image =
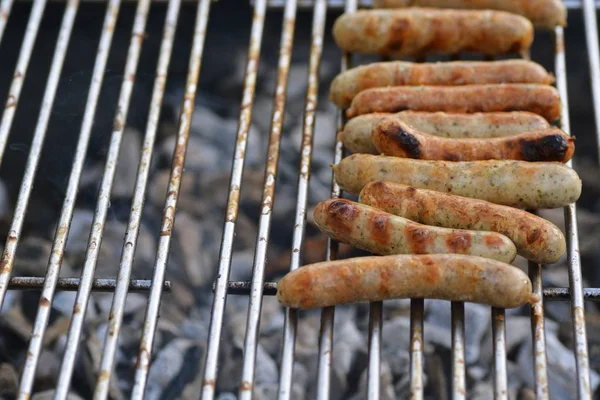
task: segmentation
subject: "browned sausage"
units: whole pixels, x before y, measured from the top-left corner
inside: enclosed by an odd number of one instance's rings
[[[336,21],[333,28],[333,35],[338,47],[349,52],[406,57],[415,57],[430,54],[456,54],[464,52],[475,52],[491,55],[514,53],[529,49],[533,40],[533,27],[530,21],[521,16],[501,11],[479,10],[457,10],[425,8],[413,8],[394,10],[362,10],[354,13],[341,15]]]
[[[401,120],[396,118],[387,117],[381,119],[374,128],[372,134],[372,141],[380,153],[392,156],[428,160],[465,161],[490,160],[518,160],[536,162],[544,161],[549,162],[566,162],[571,159],[574,151],[574,139],[559,129],[554,127],[541,130],[522,133],[518,135],[505,138],[481,139],[446,139],[424,134]]]
[[[399,254],[443,254],[447,253],[475,255],[510,263],[516,256],[516,247],[507,237],[495,232],[486,232],[448,229],[423,225],[369,206],[344,199],[332,199],[319,203],[314,210],[314,220],[320,230],[332,238],[339,241],[369,252],[382,255]]]
[[[371,139],[371,134],[374,126],[383,116],[395,117],[407,123],[412,127],[430,135],[448,138],[488,138],[512,136],[529,131],[549,128],[550,124],[541,116],[528,112],[497,112],[468,114],[437,112],[404,111],[396,114],[384,113],[376,113],[361,115],[349,120],[344,127],[342,138],[345,147],[352,153],[379,154]]]
[[[501,308],[512,308],[521,306],[534,299],[531,282],[526,274],[517,268],[498,261],[478,257],[454,255],[400,255],[380,257],[364,257],[318,263],[299,268],[283,277],[277,284],[277,298],[282,305],[293,308],[309,309],[358,302],[379,301],[397,298],[426,298],[479,303]]]
[[[476,84],[523,83],[551,84],[555,79],[540,65],[534,62],[525,60],[503,60],[501,61],[464,61],[429,63],[416,63],[401,61],[379,62],[353,68],[338,75],[333,81],[330,88],[330,100],[340,108],[346,108],[350,106],[352,100],[360,91],[375,87],[398,86],[418,86],[422,85],[445,86]]]
[[[372,88],[361,92],[353,99],[351,107],[347,111],[348,117],[377,112],[397,112],[405,110],[424,111],[440,111],[466,113],[504,111],[529,111],[542,116],[550,122],[554,122],[560,118],[560,98],[557,90],[553,87],[548,85],[526,84],[491,84],[487,85],[443,86],[398,87]]]
[[[508,237],[515,245],[520,255],[534,262],[544,264],[556,263],[565,252],[566,246],[565,239],[559,228],[544,219],[525,211],[480,200],[423,189],[390,182],[376,181],[366,185],[360,194],[360,202],[382,210],[423,224],[458,229],[498,232]]]
[[[420,188],[455,194],[462,196],[481,199],[495,203],[526,209],[553,208],[563,207],[575,202],[581,194],[582,182],[575,170],[563,164],[557,163],[539,163],[499,160],[468,162],[429,161],[361,154],[355,154],[345,158],[338,164],[333,167],[336,181],[342,189],[357,195],[370,182],[382,180],[400,183]]]
[[[562,0],[373,0],[374,7],[385,8],[393,8],[414,6],[447,8],[460,9],[487,9],[502,10],[522,15],[530,19],[536,28],[552,29],[558,26],[566,26],[567,21],[567,10]]]

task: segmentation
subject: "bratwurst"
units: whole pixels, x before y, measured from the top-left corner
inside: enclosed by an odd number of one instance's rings
[[[481,10],[457,10],[426,8],[412,8],[395,10],[362,10],[341,15],[336,21],[333,28],[333,36],[338,46],[344,51],[357,53],[399,57],[417,57],[429,54],[456,54],[464,52],[477,52],[492,56],[511,53],[515,53],[529,49],[533,40],[533,26],[529,20],[521,16],[501,11]]]
[[[566,8],[562,0],[373,0],[373,6],[376,8],[392,8],[416,6],[461,9],[489,9],[502,10],[525,16],[533,23],[536,28],[549,29],[553,29],[557,26],[566,26],[567,14]]]
[[[494,204],[486,201],[453,195],[389,182],[378,181],[367,184],[360,193],[360,202],[379,209],[423,224],[448,228],[498,232],[506,236],[515,244],[518,254],[536,263],[545,264],[556,263],[565,252],[566,248],[565,238],[559,228],[550,222],[531,213],[511,207]]]
[[[349,107],[353,98],[363,90],[376,87],[397,86],[419,86],[423,85],[438,86],[447,86],[477,84],[523,83],[552,84],[555,78],[540,65],[531,61],[514,59],[498,61],[462,61],[427,63],[416,63],[401,61],[379,62],[353,68],[339,74],[333,81],[330,88],[330,100],[340,108],[345,108]]]
[[[516,247],[507,237],[495,232],[488,232],[457,230],[423,225],[369,206],[344,199],[331,199],[320,203],[314,209],[314,220],[320,230],[332,238],[341,242],[349,244],[357,248],[381,255],[402,254],[444,254],[449,253],[474,255],[498,260],[509,263],[513,261],[516,256]]]
[[[372,132],[372,140],[379,153],[392,156],[428,160],[465,161],[490,160],[518,160],[534,162],[561,162],[565,163],[570,160],[574,152],[574,139],[559,129],[554,127],[541,130],[526,132],[518,135],[505,138],[485,139],[453,139],[441,138],[425,134],[412,127],[400,119],[394,118],[382,118],[376,125]]]
[[[476,138],[480,139],[513,136],[524,132],[549,128],[550,124],[541,116],[528,112],[497,112],[468,114],[437,112],[404,111],[395,114],[387,113],[376,113],[360,115],[348,121],[344,127],[342,138],[345,147],[352,153],[380,154],[370,138],[374,127],[379,120],[384,117],[395,117],[405,122],[412,127],[430,135],[446,138]]]
[[[444,254],[446,255],[400,255],[380,257],[364,257],[318,263],[299,268],[283,277],[278,283],[277,299],[285,307],[307,309],[332,306],[356,302],[368,302],[399,298],[425,298],[479,303],[501,308],[513,308],[521,306],[533,300],[531,282],[526,274],[517,268],[499,261],[470,256]]]
[[[333,166],[336,181],[342,189],[357,195],[370,182],[383,180],[431,190],[484,200],[499,204],[525,209],[558,208],[574,203],[581,195],[582,181],[573,169],[560,163],[535,163],[519,161],[497,161],[455,162],[418,160],[362,154],[355,154],[345,158],[338,164]]]
[[[397,112],[406,110],[423,111],[439,111],[465,113],[508,111],[528,111],[542,116],[550,122],[555,122],[560,118],[561,108],[559,93],[554,87],[548,85],[530,84],[488,84],[482,85],[447,86],[403,86],[367,89],[359,93],[352,101],[351,107],[347,111],[347,116],[351,118],[364,114],[379,112]]]

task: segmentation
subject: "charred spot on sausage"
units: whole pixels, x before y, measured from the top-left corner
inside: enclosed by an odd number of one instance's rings
[[[559,162],[564,160],[566,152],[568,151],[569,145],[568,141],[561,135],[552,135],[530,140],[522,140],[520,143],[520,147],[524,161],[554,161]]]
[[[398,145],[398,147],[406,153],[407,157],[412,158],[419,159],[422,153],[419,140],[408,131],[401,126],[401,124],[394,123],[392,124],[380,124],[379,127],[384,135],[388,137],[392,141]]]

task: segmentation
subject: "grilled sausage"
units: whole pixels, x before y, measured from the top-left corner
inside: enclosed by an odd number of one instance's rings
[[[566,246],[565,239],[559,228],[544,219],[525,211],[480,200],[442,193],[389,182],[378,181],[367,184],[360,193],[360,202],[382,210],[423,224],[448,228],[498,232],[506,236],[515,244],[518,254],[536,263],[545,264],[556,263],[565,252]]]
[[[488,9],[501,10],[525,16],[533,23],[536,28],[548,29],[552,29],[558,26],[566,26],[567,13],[566,8],[561,0],[373,0],[374,7],[383,8],[393,8],[414,6],[447,8],[460,9]]]
[[[456,54],[464,52],[477,52],[489,55],[496,55],[514,53],[529,49],[533,40],[533,27],[530,21],[521,16],[501,11],[479,10],[447,10],[428,8],[413,8],[396,10],[362,10],[354,13],[341,15],[336,21],[333,28],[333,36],[338,46],[343,50],[350,52],[399,57],[416,57],[431,54]]]
[[[283,277],[277,284],[277,297],[280,303],[286,307],[306,309],[331,306],[356,302],[380,301],[397,298],[426,298],[479,303],[501,308],[515,308],[534,300],[531,282],[526,274],[517,268],[498,261],[478,257],[454,255],[399,255],[380,257],[364,257],[317,263],[299,268]]]
[[[405,110],[424,111],[440,111],[465,113],[505,111],[529,111],[542,116],[550,122],[554,122],[560,118],[560,98],[557,90],[553,87],[548,85],[526,84],[491,84],[487,85],[443,86],[429,86],[411,87],[405,86],[368,89],[359,93],[353,100],[351,107],[347,111],[348,117],[377,112],[397,112]]]
[[[558,163],[534,163],[519,161],[498,161],[454,162],[417,160],[361,154],[355,154],[345,158],[338,164],[333,167],[336,181],[344,190],[358,195],[367,183],[380,180],[395,182],[421,188],[489,201],[494,203],[526,209],[553,208],[562,207],[575,202],[581,194],[582,182],[577,174],[573,169]]]
[[[554,82],[554,78],[539,64],[525,60],[504,60],[502,61],[463,61],[428,63],[416,63],[400,61],[382,62],[374,63],[350,69],[338,75],[333,81],[330,88],[330,100],[340,108],[346,108],[350,106],[352,100],[360,91],[375,87],[398,86],[418,86],[422,85],[445,86],[475,84],[524,83],[550,84]]]
[[[423,225],[395,215],[358,203],[344,199],[332,199],[319,203],[314,210],[314,221],[321,231],[334,239],[372,253],[381,255],[402,254],[443,254],[450,253],[475,255],[510,263],[516,256],[516,247],[507,237],[495,232],[482,232],[450,229]]]
[[[404,111],[396,114],[382,113],[376,113],[361,115],[350,120],[346,124],[343,131],[342,138],[345,148],[354,153],[379,154],[371,139],[371,134],[374,126],[382,117],[393,116],[405,122],[416,129],[428,134],[440,137],[453,138],[489,138],[510,136],[533,130],[545,129],[551,126],[544,118],[536,114],[525,112],[501,112],[466,114],[455,113]]]
[[[574,151],[574,139],[559,129],[554,127],[541,130],[526,132],[518,135],[505,138],[483,139],[446,139],[424,134],[398,118],[383,117],[375,126],[372,133],[372,141],[380,153],[392,156],[428,160],[465,161],[490,160],[519,160],[535,162],[545,161],[550,162],[566,162],[571,159]]]

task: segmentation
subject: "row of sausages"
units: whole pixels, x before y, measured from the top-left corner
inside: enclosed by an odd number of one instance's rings
[[[319,229],[332,238],[379,256],[311,264],[288,274],[278,284],[278,299],[283,305],[296,308],[322,307],[358,301],[378,301],[393,298],[432,298],[483,303],[502,308],[514,308],[535,300],[528,275],[510,264],[518,254],[536,263],[555,264],[566,251],[565,237],[557,226],[523,209],[558,208],[577,201],[581,193],[581,181],[575,171],[564,164],[574,155],[574,139],[551,124],[560,118],[561,106],[558,92],[551,85],[555,78],[537,63],[524,60],[475,62],[415,63],[404,61],[381,62],[353,68],[337,76],[331,85],[330,98],[350,119],[340,134],[346,149],[354,153],[333,167],[336,182],[345,191],[358,196],[358,202],[337,198],[318,203],[313,218]],[[533,40],[533,23],[526,18],[536,9],[535,26],[546,28],[565,24],[564,7],[551,0],[489,1],[379,0],[380,6],[443,6],[457,9],[410,8],[395,10],[369,10],[341,16],[334,25],[334,39],[344,51],[379,55],[420,57],[432,53],[455,54],[468,51],[497,55],[528,50]],[[464,10],[459,8],[490,8],[495,10]]]

